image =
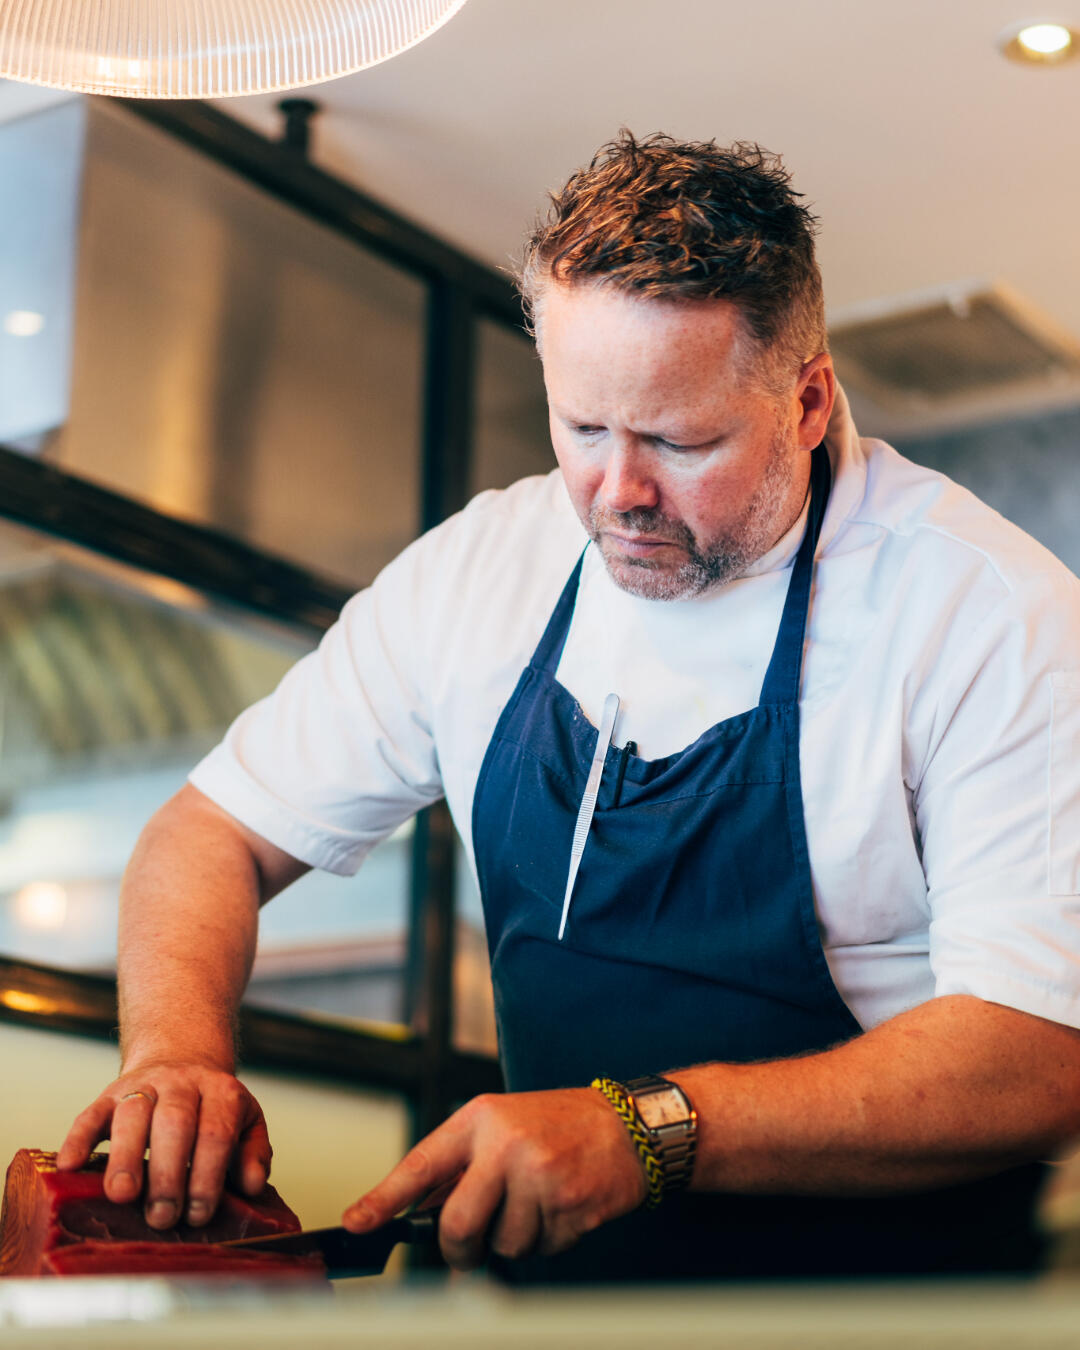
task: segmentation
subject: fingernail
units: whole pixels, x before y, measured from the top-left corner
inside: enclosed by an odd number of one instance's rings
[[[376,1215],[367,1205],[359,1204],[350,1208],[344,1217],[348,1226],[355,1231],[360,1231],[373,1226],[376,1220]]]
[[[194,1225],[198,1225],[204,1223],[207,1219],[209,1215],[209,1205],[200,1200],[194,1200],[189,1203],[187,1214],[187,1223]]]
[[[152,1227],[163,1228],[169,1226],[175,1219],[177,1212],[177,1206],[175,1202],[168,1200],[159,1200],[153,1202],[149,1207],[147,1213],[147,1221]]]
[[[265,1187],[267,1179],[267,1169],[260,1163],[249,1164],[245,1170],[244,1183],[244,1189],[250,1195],[255,1195]]]
[[[138,1189],[134,1177],[130,1172],[122,1171],[115,1174],[112,1180],[112,1184],[111,1189],[118,1192],[133,1192]]]

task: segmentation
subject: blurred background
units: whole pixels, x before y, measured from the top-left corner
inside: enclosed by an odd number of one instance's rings
[[[506,272],[547,193],[623,126],[682,138],[755,141],[781,154],[819,219],[831,341],[861,432],[951,474],[1080,570],[1080,61],[1025,64],[1002,52],[1003,34],[1022,20],[1049,16],[1080,29],[1080,3],[1038,17],[1012,0],[474,0],[450,24],[414,49],[378,67],[304,91],[307,147],[286,144],[280,93],[171,109],[0,83],[0,1010],[34,1034],[50,1025],[31,966],[101,977],[113,972],[118,880],[140,828],[241,710],[311,648],[347,593],[365,583],[424,527],[478,491],[552,468],[540,369],[522,328]],[[489,1060],[495,1048],[483,929],[472,881],[441,820],[407,828],[385,841],[358,877],[309,876],[266,909],[249,1003],[302,1028],[351,1032],[379,1061],[351,1075],[411,1109],[413,1129],[464,1093],[467,1061]],[[265,1063],[301,1073],[308,1043]],[[217,584],[213,559],[228,558],[228,585]]]

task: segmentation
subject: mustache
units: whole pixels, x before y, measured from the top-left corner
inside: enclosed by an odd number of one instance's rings
[[[667,517],[657,510],[639,509],[624,513],[612,512],[594,508],[589,517],[589,531],[594,540],[606,529],[614,529],[627,534],[640,534],[681,546],[693,548],[695,542],[692,533],[683,521]]]

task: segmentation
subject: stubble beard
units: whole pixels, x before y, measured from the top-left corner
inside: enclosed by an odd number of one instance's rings
[[[772,447],[765,477],[738,520],[723,534],[700,545],[684,521],[664,516],[659,511],[641,510],[624,513],[606,512],[594,507],[587,522],[588,533],[599,548],[610,576],[619,588],[642,599],[679,600],[695,597],[735,579],[773,547],[795,520],[786,518],[794,470],[794,458],[782,437],[778,436]],[[634,558],[605,547],[603,532],[613,528],[630,535],[640,534],[674,543],[686,556],[677,566],[652,558]]]

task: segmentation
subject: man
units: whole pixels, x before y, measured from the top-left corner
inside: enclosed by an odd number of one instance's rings
[[[486,495],[405,552],[266,701],[249,710],[144,833],[124,883],[120,956],[124,1072],[73,1125],[60,1164],[77,1166],[97,1139],[112,1134],[106,1190],[118,1202],[137,1196],[148,1142],[148,1219],[157,1226],[209,1218],[232,1156],[249,1191],[265,1180],[270,1152],[260,1108],[233,1077],[232,1017],[252,961],[257,907],[312,865],[347,873],[405,817],[444,792],[477,870],[485,907],[507,1094],[469,1102],[344,1216],[358,1230],[441,1193],[440,1244],[452,1265],[534,1257],[550,1279],[1029,1268],[1039,1257],[1030,1215],[1041,1166],[1080,1130],[1080,585],[1041,548],[948,481],[855,434],[828,357],[812,222],[779,164],[757,150],[622,136],[570,181],[528,246],[522,280],[544,366],[559,473]]]

